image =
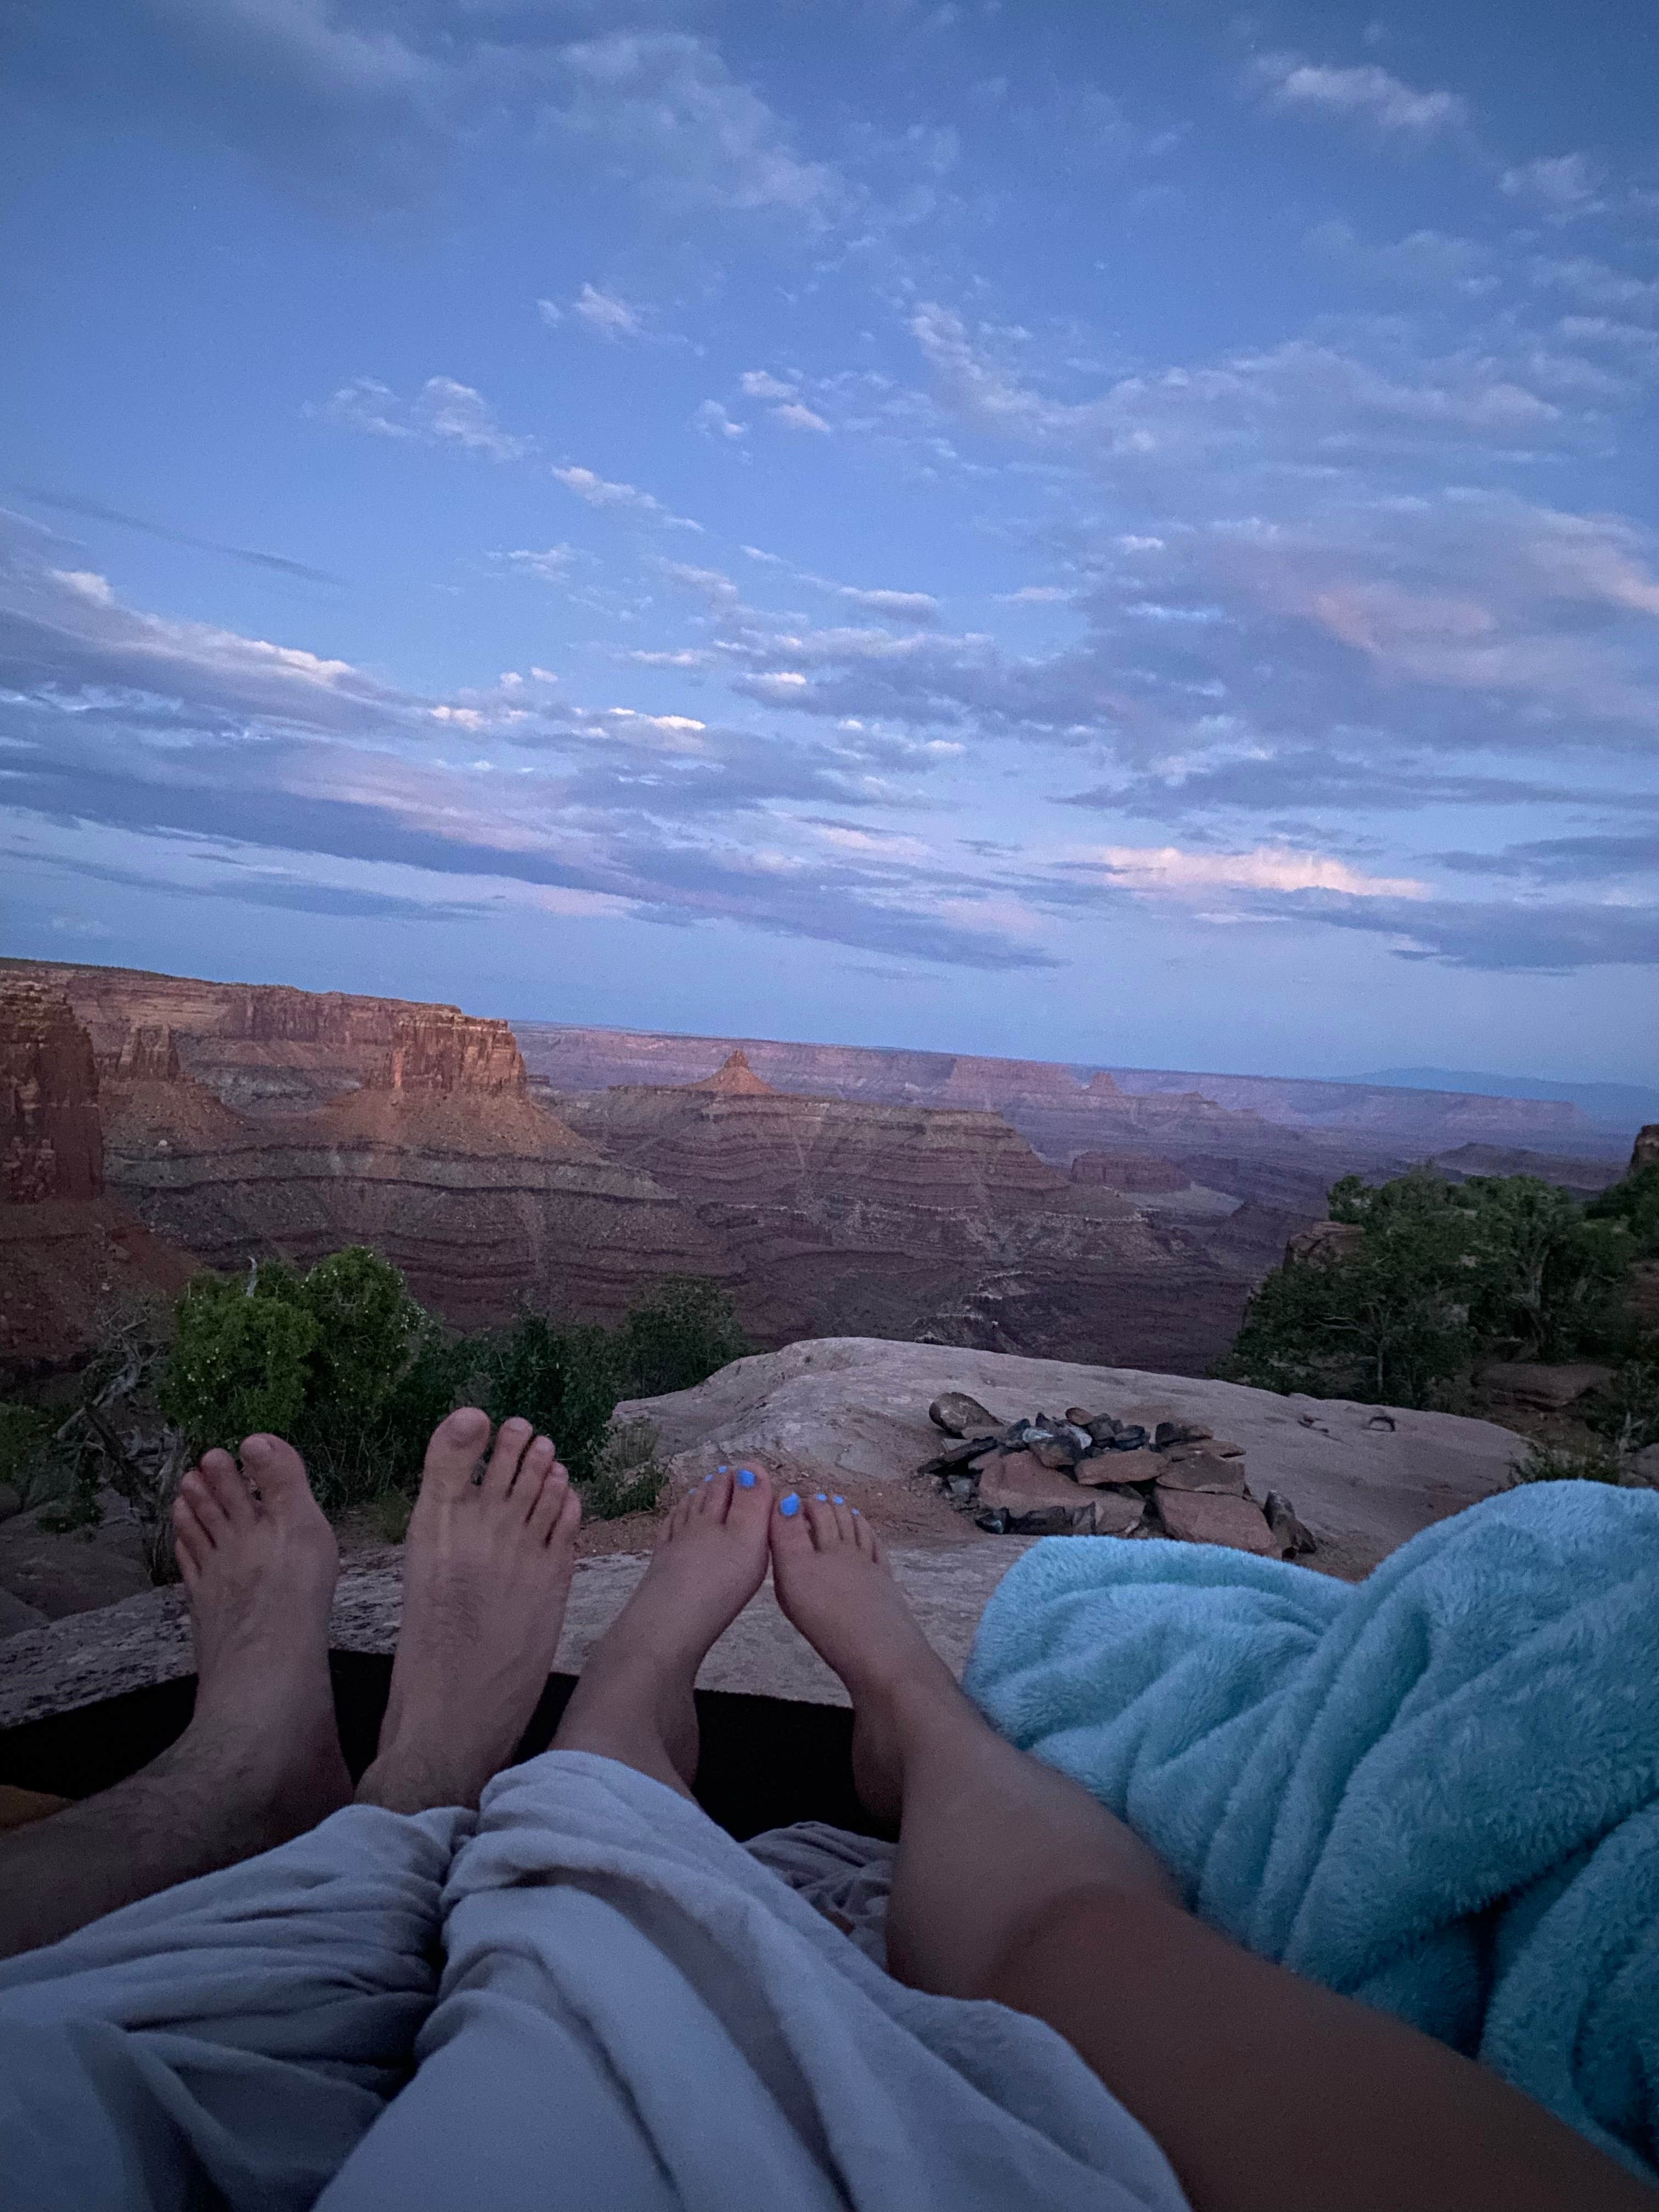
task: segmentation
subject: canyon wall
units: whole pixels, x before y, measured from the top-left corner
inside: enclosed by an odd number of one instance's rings
[[[197,1264],[192,1255],[155,1237],[106,1191],[98,1077],[91,1039],[64,998],[33,980],[0,974],[0,1377],[39,1373],[83,1356],[105,1323],[145,1299],[173,1296]]]
[[[283,1002],[276,1010],[276,1047],[301,1042],[329,1050],[337,1073],[349,1054],[358,1079],[307,1113],[248,1112],[225,1101],[246,1097],[242,1060],[226,1080],[223,1061],[186,1048],[174,1057],[220,1075],[219,1089],[196,1077],[107,1081],[109,1179],[146,1223],[228,1269],[277,1253],[305,1266],[347,1243],[368,1243],[400,1267],[420,1300],[459,1327],[503,1322],[526,1304],[610,1318],[622,1312],[645,1283],[669,1272],[730,1275],[729,1261],[673,1194],[598,1152],[530,1095],[522,1058],[506,1024],[468,1017],[452,1007],[392,1006],[365,1022],[325,1006],[313,1026]]]
[[[1257,1267],[1234,1250],[1217,1259],[1199,1237],[1150,1219],[1114,1191],[1080,1188],[1039,1157],[1003,1116],[976,1108],[902,1105],[779,1092],[757,1076],[739,1051],[721,1068],[684,1086],[629,1085],[561,1101],[577,1133],[680,1196],[735,1264],[734,1291],[746,1327],[764,1347],[805,1335],[871,1334],[1081,1357],[1088,1351],[1133,1364],[1157,1356],[1176,1368],[1200,1370],[1231,1342]]]

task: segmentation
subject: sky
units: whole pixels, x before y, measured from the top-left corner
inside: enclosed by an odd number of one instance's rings
[[[1080,0],[768,0],[767,5],[637,0],[5,0],[0,33],[0,919],[12,953],[456,1001],[478,1013],[1166,1066],[1337,1077],[1408,1062],[1580,1081],[1659,1076],[1659,16],[1617,0],[1556,5],[1085,6]]]

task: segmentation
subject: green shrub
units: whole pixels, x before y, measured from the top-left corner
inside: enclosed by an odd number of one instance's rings
[[[25,1506],[34,1502],[41,1492],[43,1468],[53,1424],[50,1417],[34,1407],[15,1401],[0,1401],[0,1483],[15,1491]]]
[[[261,1263],[245,1278],[198,1276],[178,1303],[176,1334],[161,1386],[161,1410],[198,1450],[217,1444],[234,1449],[246,1435],[264,1429],[284,1436],[305,1457],[317,1496],[331,1510],[360,1504],[387,1488],[412,1489],[417,1482],[427,1437],[451,1407],[465,1348],[447,1346],[439,1327],[410,1297],[398,1269],[364,1247],[337,1252],[303,1274],[283,1261]]]
[[[1595,1445],[1583,1449],[1542,1443],[1533,1443],[1525,1459],[1511,1467],[1510,1480],[1512,1486],[1544,1481],[1586,1480],[1616,1486],[1620,1482],[1622,1468],[1620,1454],[1611,1446]]]
[[[653,1396],[692,1388],[753,1348],[738,1324],[730,1296],[716,1283],[706,1278],[678,1276],[662,1279],[629,1310],[620,1331],[626,1395]]]
[[[1582,1410],[1586,1425],[1607,1438],[1620,1449],[1632,1453],[1659,1443],[1659,1358],[1650,1356],[1627,1360],[1618,1368],[1611,1383],[1594,1395]]]
[[[1421,1169],[1376,1187],[1346,1176],[1329,1193],[1330,1217],[1364,1231],[1358,1250],[1328,1260],[1295,1263],[1267,1277],[1253,1298],[1221,1375],[1273,1389],[1412,1405],[1427,1405],[1450,1379],[1481,1358],[1561,1360],[1585,1352],[1616,1352],[1629,1340],[1620,1299],[1636,1243],[1624,1218],[1589,1213],[1569,1194],[1532,1177],[1474,1178],[1455,1186]]]
[[[1642,1258],[1659,1257],[1659,1162],[1638,1169],[1590,1201],[1583,1210],[1589,1219],[1618,1224],[1631,1237],[1633,1256]]]
[[[623,1372],[617,1341],[605,1328],[592,1324],[558,1323],[543,1316],[526,1315],[509,1327],[492,1333],[470,1346],[482,1405],[494,1424],[517,1414],[552,1438],[574,1479],[581,1483],[593,1475],[613,1411],[622,1394]]]
[[[635,1420],[612,1425],[596,1462],[593,1474],[580,1488],[585,1520],[604,1520],[653,1510],[668,1480],[666,1468],[657,1458],[658,1432],[648,1420]]]

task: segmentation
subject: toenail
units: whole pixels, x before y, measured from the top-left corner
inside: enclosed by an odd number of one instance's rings
[[[705,1483],[712,1483],[715,1479],[714,1474],[705,1474],[702,1479]],[[720,1472],[726,1472],[723,1468]]]
[[[800,1501],[797,1494],[792,1492],[781,1501],[779,1510],[782,1517],[793,1517],[800,1511]]]
[[[827,1494],[823,1492],[815,1493],[817,1502],[829,1502]]]
[[[757,1477],[751,1469],[744,1468],[739,1471],[737,1480],[739,1487],[749,1489],[755,1487]]]
[[[839,1504],[845,1504],[846,1500],[842,1494],[836,1493],[832,1501]]]
[[[720,1463],[716,1471],[720,1474],[724,1474],[729,1471],[727,1463]]]
[[[853,1517],[860,1517],[860,1509],[854,1507],[850,1509]]]

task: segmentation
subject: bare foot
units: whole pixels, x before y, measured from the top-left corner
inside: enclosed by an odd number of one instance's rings
[[[860,1799],[876,1819],[896,1827],[902,1806],[903,1778],[902,1705],[934,1702],[965,1703],[948,1668],[928,1644],[886,1564],[880,1542],[865,1516],[833,1498],[796,1498],[792,1492],[773,1515],[770,1539],[775,1591],[784,1614],[848,1686],[854,1705],[853,1774]]]
[[[485,1413],[471,1407],[452,1413],[435,1431],[427,1450],[421,1490],[409,1528],[404,1562],[403,1621],[377,1757],[359,1785],[357,1799],[407,1813],[436,1806],[475,1805],[487,1780],[509,1760],[544,1690],[556,1655],[574,1568],[580,1506],[550,1441],[518,1417],[503,1421],[486,1465],[478,1466],[490,1437]]]
[[[241,1472],[228,1451],[212,1449],[184,1477],[173,1510],[175,1549],[191,1607],[198,1663],[198,1687],[192,1722],[169,1756],[173,1763],[208,1764],[244,1820],[257,1814],[267,1848],[307,1829],[350,1800],[351,1784],[339,1746],[328,1662],[327,1630],[339,1559],[333,1532],[312,1494],[301,1456],[281,1437],[258,1433],[244,1440]]]
[[[628,1603],[591,1655],[554,1740],[554,1748],[591,1751],[629,1765],[689,1796],[698,1759],[699,1735],[693,1692],[696,1674],[711,1646],[757,1592],[766,1573],[771,1488],[765,1474],[744,1469],[708,1477],[680,1503],[665,1528],[651,1564]]]

